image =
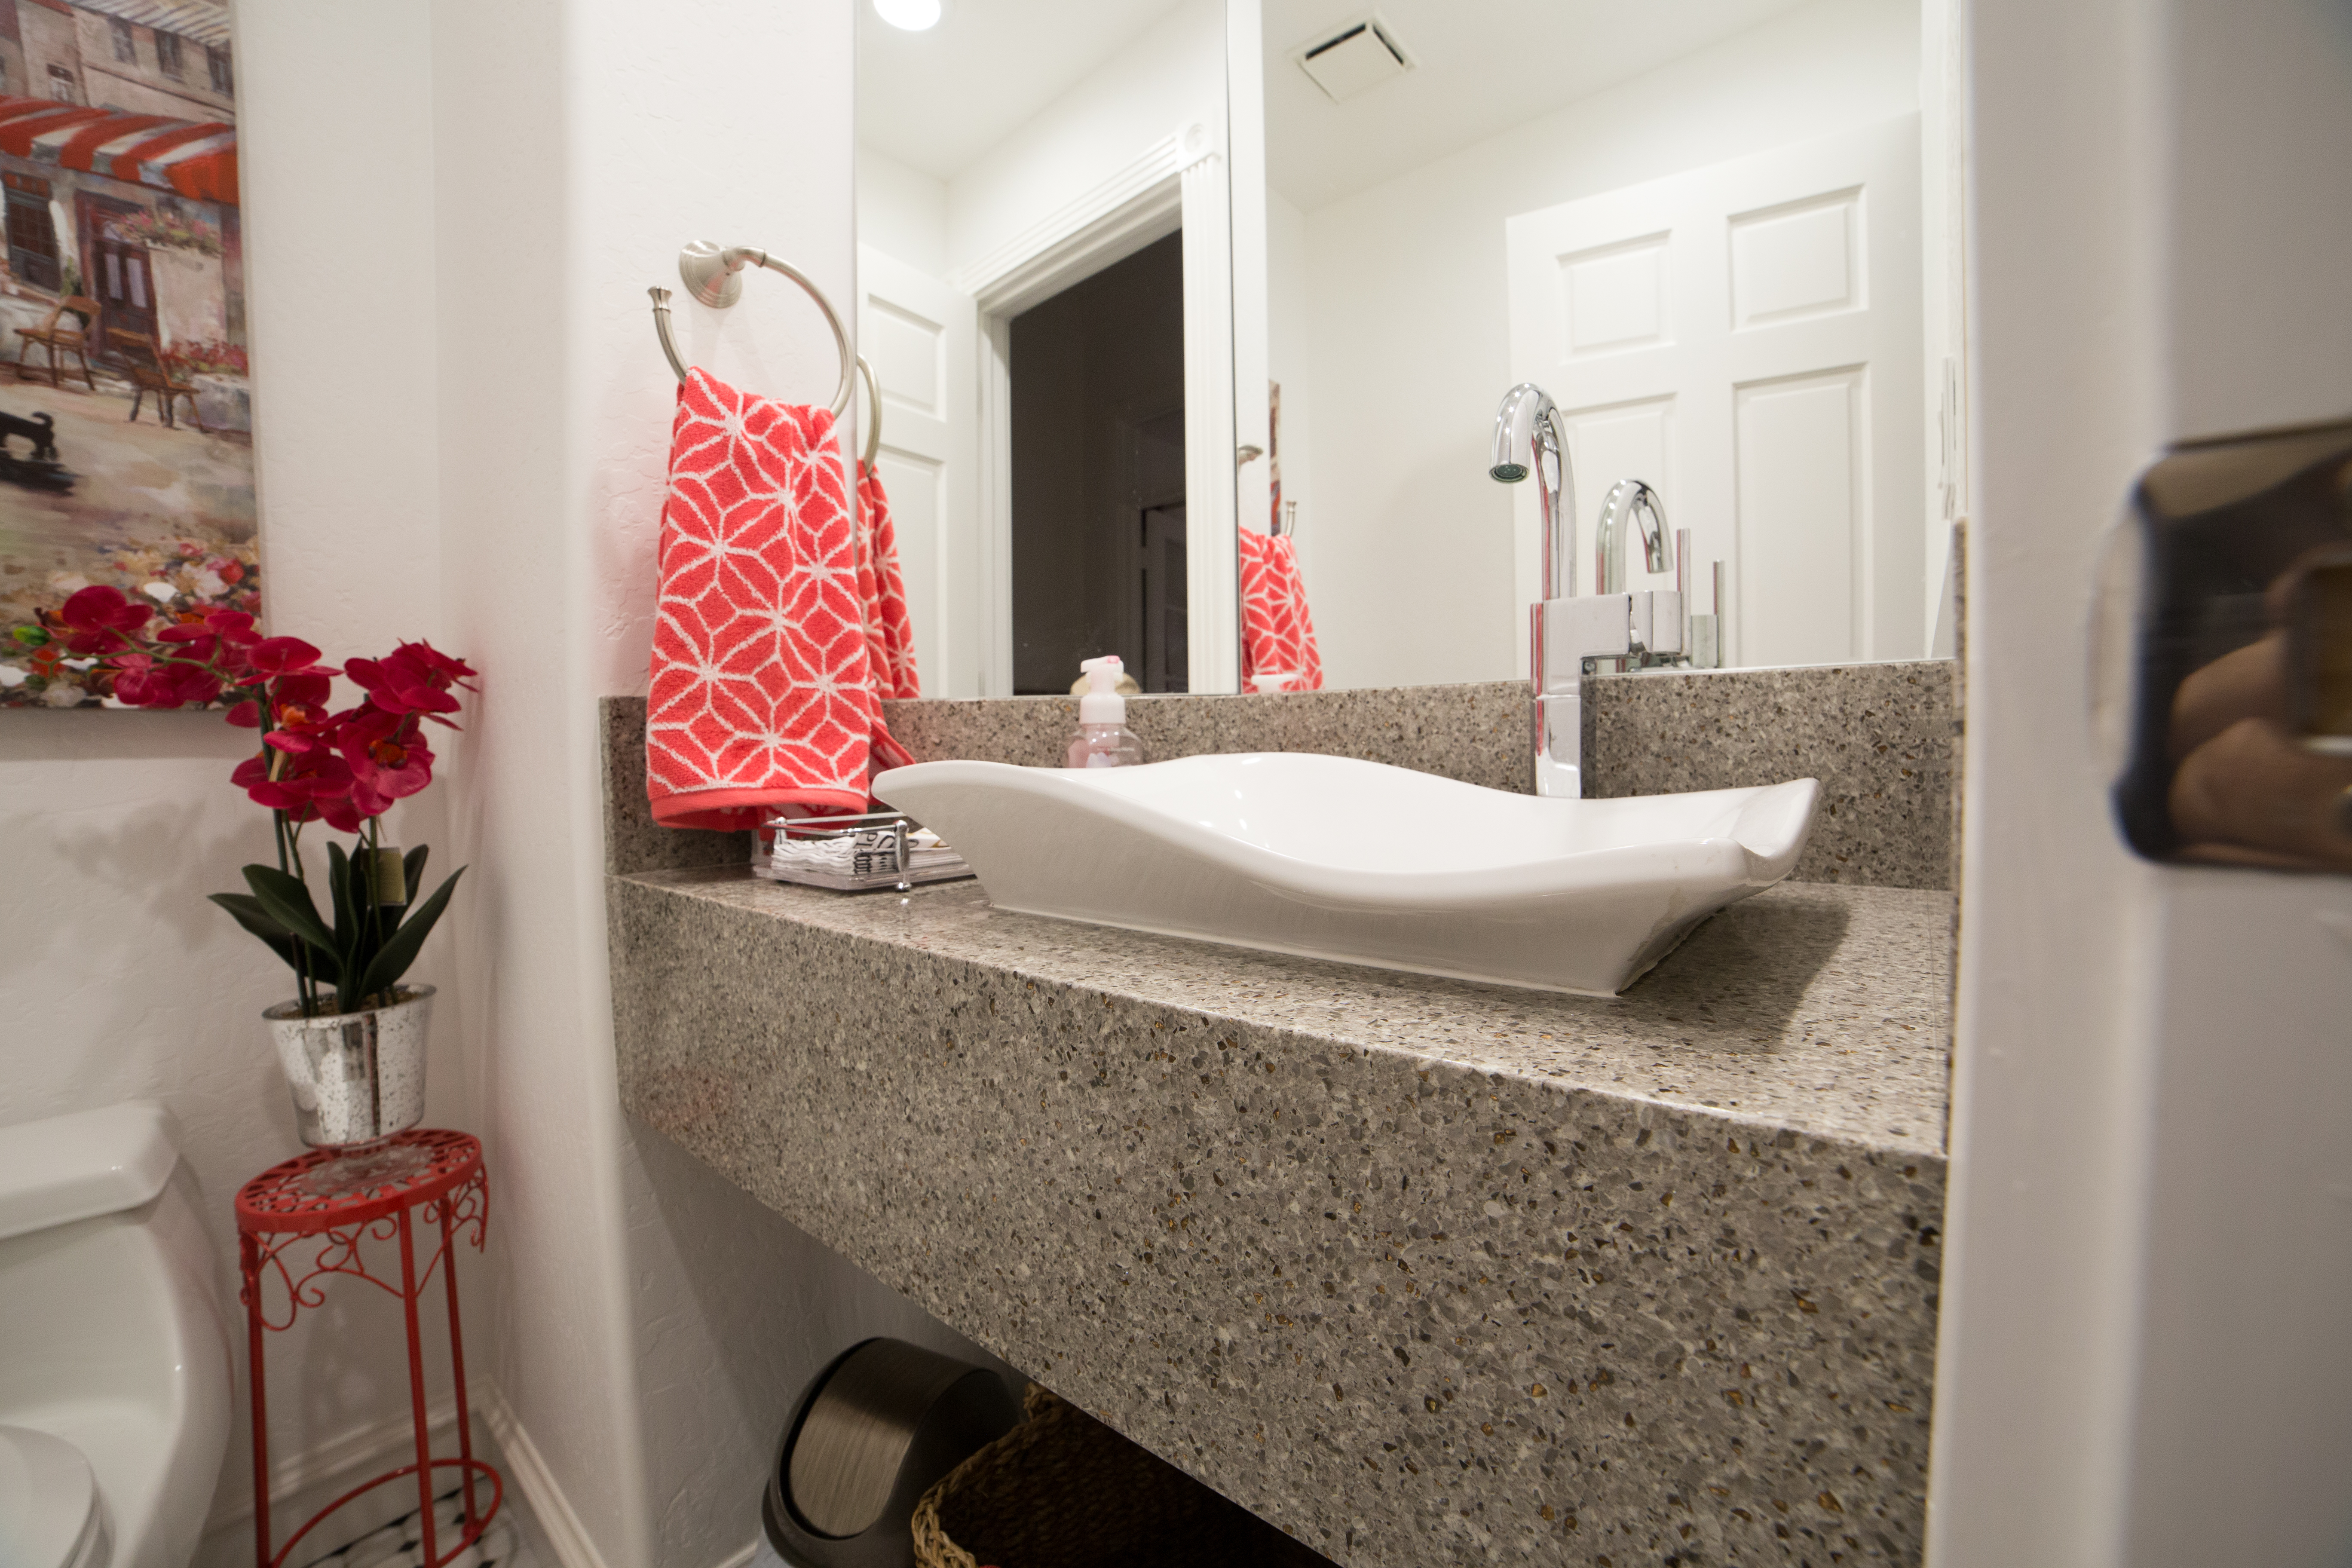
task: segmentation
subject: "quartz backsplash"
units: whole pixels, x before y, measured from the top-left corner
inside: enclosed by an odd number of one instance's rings
[[[1957,667],[1950,659],[1748,670],[1652,672],[1597,678],[1591,685],[1585,760],[1593,795],[1614,796],[1743,786],[1814,775],[1823,790],[1812,836],[1793,880],[1923,889],[1953,887],[1953,826],[1959,750]],[[1129,700],[1129,724],[1156,761],[1223,751],[1295,751],[1354,756],[1514,792],[1531,788],[1527,685],[1515,680],[1267,695],[1147,697]],[[897,700],[883,705],[891,731],[921,761],[964,758],[1039,766],[1057,765],[1077,719],[1075,697]],[[645,699],[606,699],[607,871],[617,873],[741,862],[749,858],[749,836],[677,832],[653,826],[644,790]]]

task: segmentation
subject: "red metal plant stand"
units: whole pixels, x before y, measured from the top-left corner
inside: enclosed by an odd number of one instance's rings
[[[481,1537],[502,1501],[502,1482],[495,1468],[473,1457],[455,1264],[455,1242],[470,1226],[472,1246],[482,1248],[487,1220],[488,1185],[479,1142],[468,1133],[422,1129],[403,1132],[363,1152],[314,1151],[273,1167],[243,1185],[236,1199],[244,1301],[249,1335],[257,1563],[259,1568],[280,1568],[299,1542],[322,1521],[356,1498],[408,1475],[415,1477],[422,1526],[422,1568],[441,1568]],[[360,1484],[326,1505],[272,1553],[264,1368],[265,1331],[288,1329],[301,1308],[322,1304],[324,1278],[337,1273],[362,1279],[401,1299],[404,1310],[415,1460]],[[435,1459],[430,1451],[418,1308],[436,1267],[443,1274],[454,1376],[459,1458]],[[434,1468],[460,1470],[465,1492],[462,1537],[445,1552],[437,1549],[432,1477]],[[369,1271],[361,1244],[397,1240],[400,1268],[397,1285]],[[284,1289],[283,1320],[271,1320],[263,1304],[263,1279],[273,1270]],[[287,1254],[316,1239],[307,1269],[289,1266]],[[421,1220],[431,1251],[419,1268],[413,1220]],[[478,1507],[477,1476],[487,1478],[491,1494],[487,1512]]]

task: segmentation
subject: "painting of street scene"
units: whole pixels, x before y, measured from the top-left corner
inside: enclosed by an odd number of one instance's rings
[[[229,8],[218,0],[0,0],[0,201],[5,203],[5,268],[0,268],[0,707],[115,706],[104,669],[44,640],[39,628],[72,593],[109,584],[183,621],[225,607],[258,613],[260,596]]]

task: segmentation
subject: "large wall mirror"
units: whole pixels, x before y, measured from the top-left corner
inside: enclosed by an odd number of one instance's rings
[[[1084,658],[1114,651],[1149,690],[1236,690],[1234,384],[1226,7],[1217,0],[859,0],[857,102],[858,340],[881,384],[877,465],[898,528],[925,696],[956,697],[1067,691]]]
[[[1964,126],[1948,0],[860,0],[858,79],[859,340],[881,380],[879,465],[898,521],[927,697],[1066,691],[1081,658],[1117,651],[1146,690],[1244,689],[1237,531],[1286,533],[1318,641],[1325,686],[1498,679],[1524,673],[1539,547],[1536,489],[1488,475],[1496,407],[1516,383],[1540,384],[1560,407],[1575,478],[1578,592],[1598,591],[1597,521],[1612,485],[1641,480],[1689,543],[1678,574],[1627,552],[1620,587],[1687,587],[1685,610],[1717,615],[1717,663],[1752,666],[1920,658],[1950,651],[1954,524],[1965,515]]]

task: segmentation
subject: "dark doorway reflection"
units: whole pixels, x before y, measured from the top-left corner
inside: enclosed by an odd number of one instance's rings
[[[1187,668],[1181,235],[1173,233],[1020,314],[1011,321],[1013,684],[1016,694],[1066,694],[1086,658],[1117,653],[1146,691],[1185,691]]]

